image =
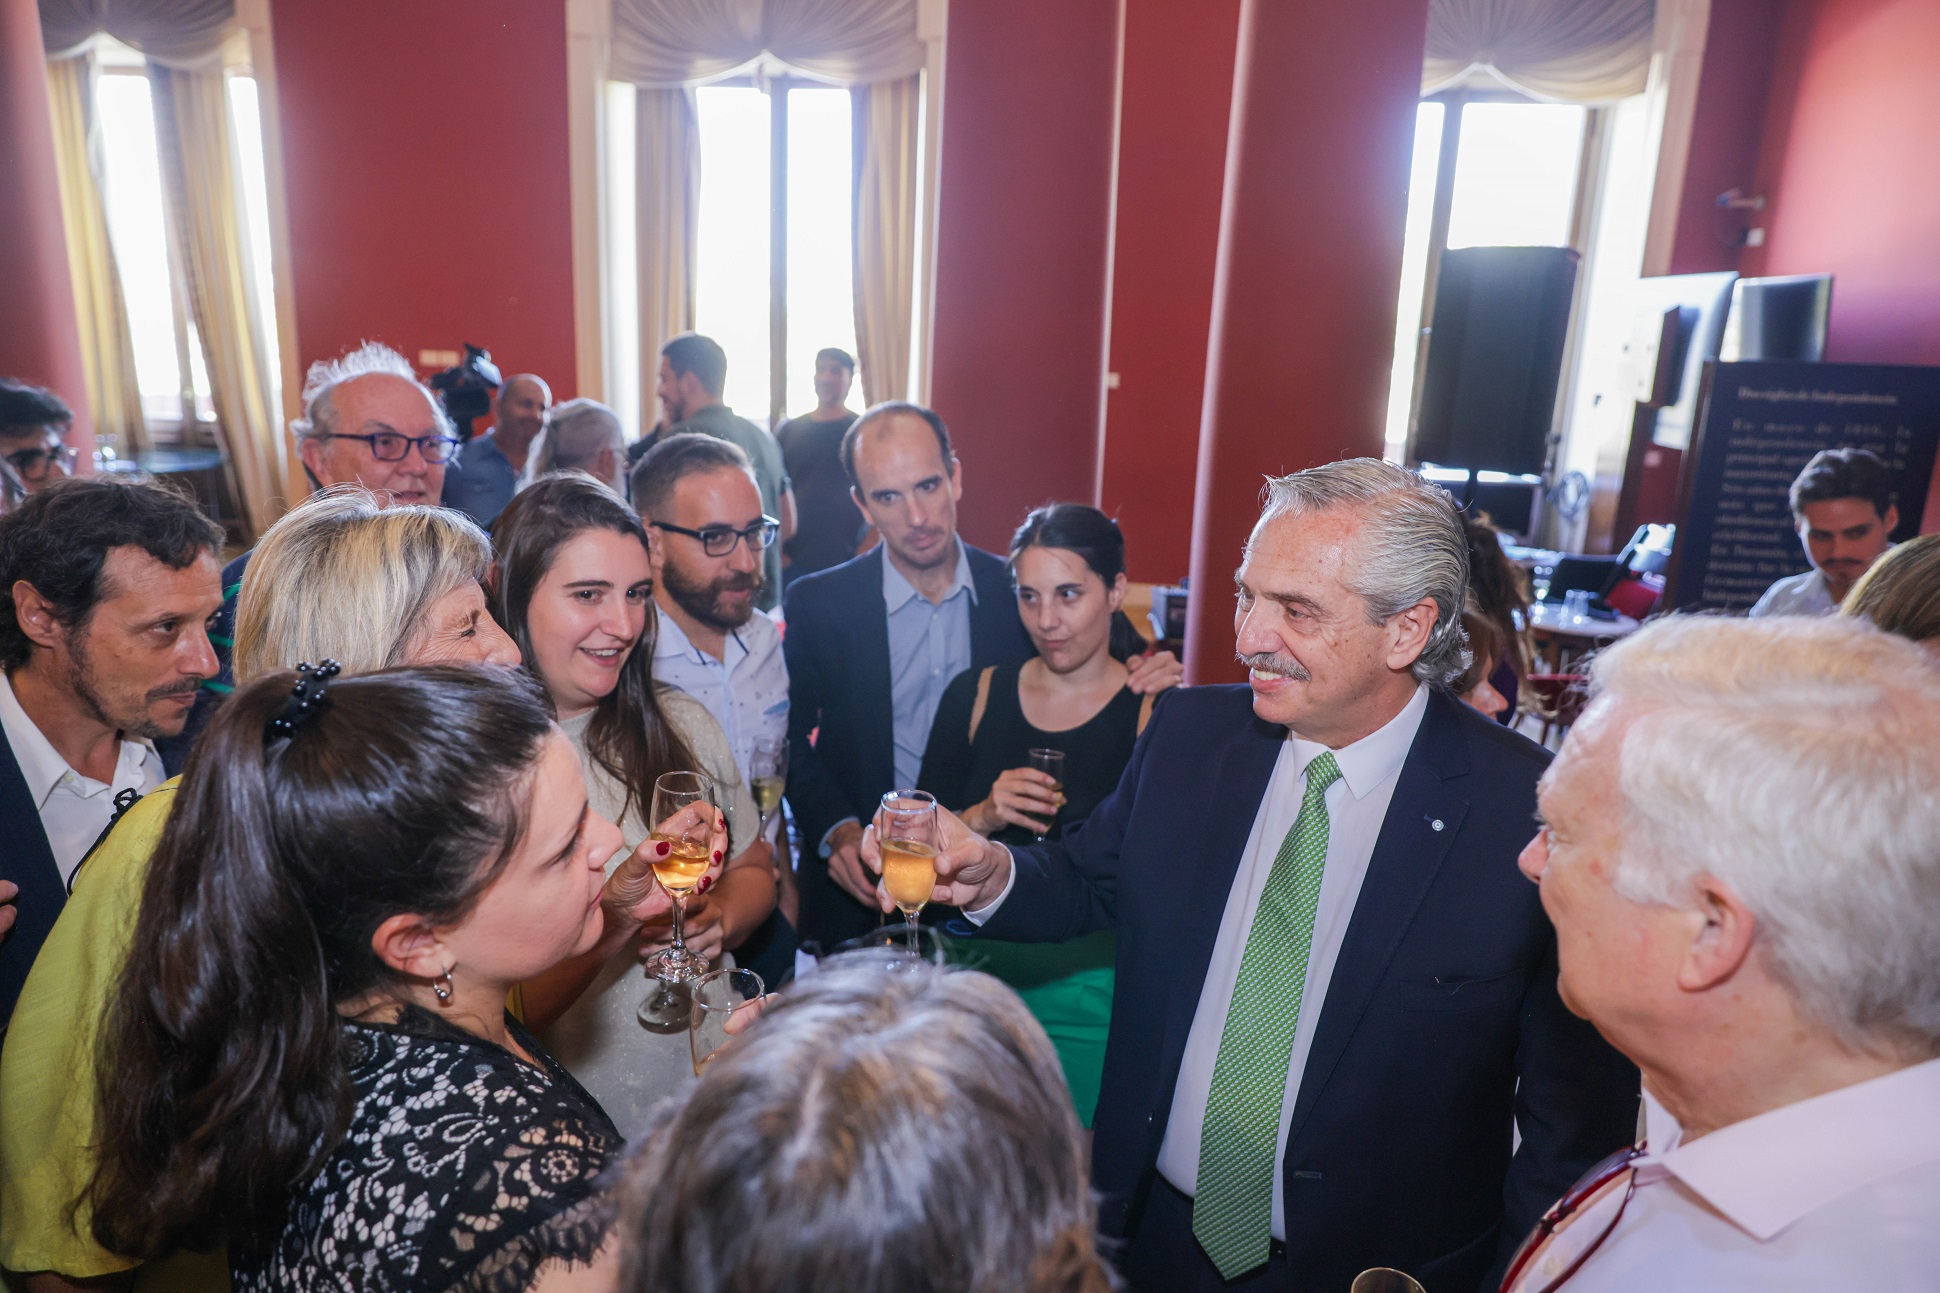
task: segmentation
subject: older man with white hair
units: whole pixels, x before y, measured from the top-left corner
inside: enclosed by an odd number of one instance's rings
[[[1940,672],[1919,646],[1852,621],[1703,619],[1665,620],[1600,655],[1592,666],[1592,699],[1541,786],[1542,831],[1521,857],[1558,931],[1561,996],[1642,1069],[1646,1140],[1588,1175],[1539,1225],[1506,1287],[1515,1293],[1714,1290],[1930,1290],[1940,1286]]]
[[[345,355],[311,364],[302,391],[304,414],[289,424],[305,473],[316,489],[353,482],[372,491],[382,507],[439,503],[447,466],[461,444],[447,415],[401,353],[380,343],[367,342]],[[232,650],[237,599],[252,550],[231,560],[221,574],[224,601],[209,631],[220,668],[216,676],[206,681],[181,735],[156,743],[170,766],[178,766],[215,706],[233,690]]]
[[[1250,686],[1184,688],[1161,697],[1117,789],[1067,841],[1008,852],[944,814],[937,893],[994,938],[1055,942],[1103,928],[1117,931],[1116,992],[1094,1130],[1094,1174],[1108,1230],[1127,1236],[1122,1265],[1136,1290],[1345,1289],[1364,1267],[1403,1268],[1437,1293],[1470,1293],[1501,1268],[1544,1204],[1594,1161],[1627,1143],[1635,1123],[1637,1072],[1557,1000],[1554,932],[1515,867],[1547,753],[1459,702],[1446,689],[1469,663],[1460,618],[1468,572],[1466,536],[1447,493],[1392,464],[1361,458],[1273,479],[1237,573],[1235,632]]]

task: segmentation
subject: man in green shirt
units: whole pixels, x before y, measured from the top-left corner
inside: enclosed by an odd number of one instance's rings
[[[781,539],[789,539],[795,528],[794,501],[778,443],[770,433],[734,413],[721,399],[727,367],[726,354],[714,339],[695,333],[686,333],[669,340],[661,349],[656,392],[663,409],[663,437],[692,433],[707,434],[735,444],[745,452],[753,466],[765,513],[781,522]],[[764,586],[756,604],[764,611],[772,611],[780,602],[782,543],[769,544],[763,556]]]

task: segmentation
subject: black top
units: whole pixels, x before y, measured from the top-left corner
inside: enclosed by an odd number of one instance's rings
[[[840,459],[841,440],[858,415],[850,413],[836,419],[820,422],[806,415],[785,421],[776,433],[783,455],[786,472],[793,485],[797,511],[797,530],[783,548],[790,560],[785,574],[789,580],[846,562],[854,557],[863,527],[862,518],[850,494],[850,481]]]
[[[1036,747],[1064,752],[1064,805],[1048,838],[1058,839],[1082,821],[1116,788],[1137,740],[1141,698],[1124,687],[1097,713],[1080,727],[1051,733],[1033,726],[1022,712],[1018,688],[1022,665],[1004,664],[993,668],[984,712],[973,742],[968,735],[981,670],[966,670],[951,682],[938,706],[919,778],[919,788],[931,792],[942,806],[955,813],[986,798],[1002,771],[1028,766],[1028,751]],[[1035,833],[1013,824],[990,836],[1005,845],[1035,843]]]
[[[375,1293],[523,1293],[542,1264],[555,1258],[587,1263],[598,1253],[611,1222],[607,1201],[595,1186],[624,1141],[597,1102],[508,1015],[510,1033],[543,1067],[528,1064],[504,1049],[408,1006],[397,1025],[347,1024],[348,1065],[357,1100],[347,1133],[317,1174],[295,1192],[284,1230],[267,1252],[230,1251],[235,1290],[366,1290]]]

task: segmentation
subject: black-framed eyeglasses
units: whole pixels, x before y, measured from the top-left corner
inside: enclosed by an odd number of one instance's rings
[[[1517,1251],[1500,1288],[1502,1293],[1554,1293],[1582,1267],[1616,1228],[1636,1188],[1635,1162],[1647,1152],[1642,1143],[1617,1152],[1594,1166],[1540,1218],[1535,1228]],[[1522,1278],[1539,1254],[1546,1255],[1548,1270]],[[1613,1199],[1603,1193],[1612,1183],[1626,1176],[1621,1195]],[[1549,1251],[1553,1238],[1557,1249]]]
[[[707,527],[697,530],[659,522],[651,522],[654,528],[691,537],[700,541],[707,556],[719,558],[729,556],[740,542],[746,541],[751,552],[761,553],[776,540],[781,525],[777,519],[765,516],[741,531],[725,525]]]
[[[384,462],[404,461],[412,446],[416,446],[425,462],[432,464],[444,463],[454,455],[463,442],[455,437],[434,434],[412,437],[392,432],[381,432],[372,434],[332,434],[327,438],[355,440],[369,444],[374,459]]]
[[[40,447],[26,449],[7,455],[6,460],[23,480],[41,480],[51,468],[68,473],[76,456],[76,451],[67,445],[59,445],[51,449]]]

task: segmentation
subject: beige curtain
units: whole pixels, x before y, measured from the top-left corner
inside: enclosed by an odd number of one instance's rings
[[[1463,83],[1500,84],[1540,99],[1591,104],[1643,93],[1649,68],[1655,0],[1430,0],[1423,95]]]
[[[695,327],[695,292],[701,164],[698,118],[693,90],[680,88],[640,88],[636,93],[636,196],[643,426],[650,424],[660,348],[668,339]]]
[[[917,23],[917,0],[615,0],[611,76],[642,86],[682,86],[714,79],[754,61],[765,53],[800,72],[838,82],[852,83],[899,79],[915,74],[924,64]]]
[[[72,54],[98,33],[106,32],[141,52],[150,63],[214,71],[221,66],[221,47],[235,23],[235,0],[38,0],[44,46],[52,58]]]
[[[58,176],[68,253],[81,339],[87,393],[97,436],[125,454],[148,447],[125,300],[106,221],[99,179],[101,168],[93,117],[94,60],[85,55],[49,63],[48,72]]]
[[[919,75],[857,87],[851,90],[854,127],[854,201],[853,246],[854,309],[859,365],[867,402],[907,398],[910,372],[910,327],[914,289],[921,91]]]
[[[169,206],[175,218],[191,306],[202,347],[231,483],[252,533],[259,536],[279,515],[285,468],[283,438],[270,399],[269,356],[264,353],[249,276],[250,250],[239,207],[234,147],[224,74],[151,67],[158,145]]]

